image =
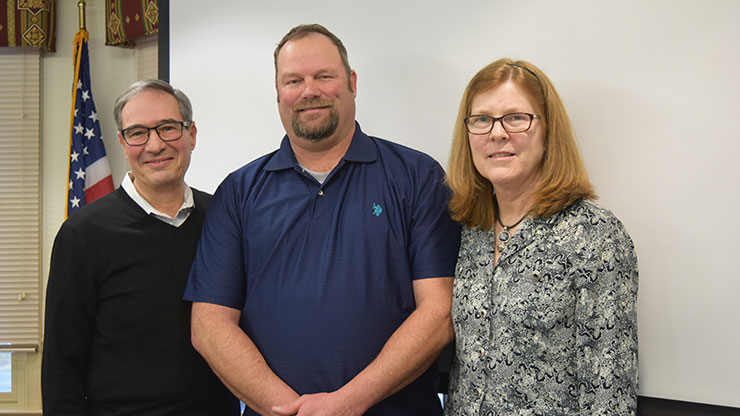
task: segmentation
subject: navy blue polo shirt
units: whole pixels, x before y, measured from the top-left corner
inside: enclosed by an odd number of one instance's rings
[[[428,155],[388,141],[363,134],[358,124],[346,154],[321,185],[299,166],[286,135],[279,150],[257,159],[229,175],[218,188],[207,216],[185,293],[186,300],[218,304],[242,310],[240,324],[278,376],[300,394],[338,390],[377,357],[384,344],[415,308],[412,283],[416,279],[453,276],[459,246],[460,226],[449,217],[443,168]],[[441,415],[434,377],[431,370],[411,385],[372,408],[368,414],[391,415]]]

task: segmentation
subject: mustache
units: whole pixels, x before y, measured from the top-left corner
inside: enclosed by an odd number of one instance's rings
[[[300,111],[313,108],[319,108],[324,107],[329,108],[333,107],[333,102],[327,100],[317,99],[313,99],[315,100],[306,101],[298,103],[293,106],[293,111]]]

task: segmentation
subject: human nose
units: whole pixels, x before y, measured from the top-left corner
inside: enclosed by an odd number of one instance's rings
[[[301,95],[305,98],[313,98],[317,97],[321,94],[317,83],[313,79],[309,79],[304,82],[304,88]]]
[[[503,140],[509,138],[509,133],[505,130],[502,119],[497,119],[493,121],[492,129],[489,133],[489,137],[493,140],[498,140],[496,139]]]
[[[164,141],[162,140],[157,131],[156,128],[151,128],[148,132],[149,136],[145,146],[146,150],[151,153],[157,153],[166,146]]]

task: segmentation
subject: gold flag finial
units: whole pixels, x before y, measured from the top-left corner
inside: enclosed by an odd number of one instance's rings
[[[79,14],[79,26],[80,30],[86,30],[85,11],[86,4],[86,0],[79,0],[78,2]]]

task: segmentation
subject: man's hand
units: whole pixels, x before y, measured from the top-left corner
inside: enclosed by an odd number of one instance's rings
[[[273,406],[271,410],[275,413],[282,416],[357,416],[363,413],[352,409],[350,404],[347,400],[343,400],[336,392],[332,393],[320,393],[303,395],[295,401],[279,406]]]

